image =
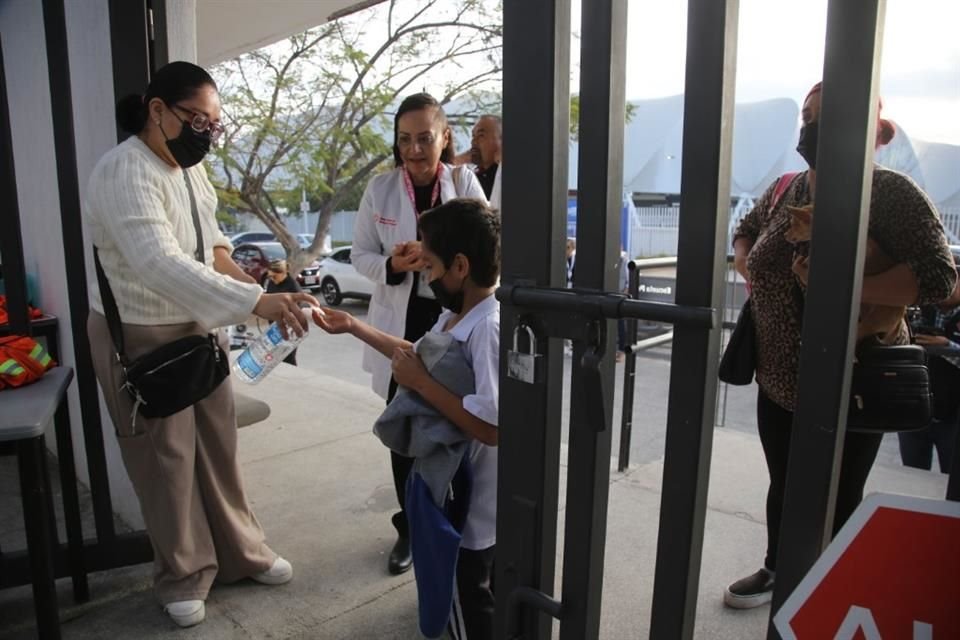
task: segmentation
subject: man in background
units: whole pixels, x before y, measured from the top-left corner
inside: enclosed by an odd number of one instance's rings
[[[492,114],[485,114],[478,119],[472,130],[471,149],[455,157],[455,164],[474,164],[474,171],[489,202],[492,209],[499,210],[500,206],[500,170],[502,147],[502,122],[500,117]]]

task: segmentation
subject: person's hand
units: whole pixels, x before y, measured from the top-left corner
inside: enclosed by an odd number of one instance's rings
[[[800,280],[804,286],[807,286],[809,273],[809,257],[799,256],[793,260],[792,271]]]
[[[914,335],[914,341],[916,344],[928,346],[949,346],[950,340],[945,336],[921,334]]]
[[[391,266],[394,272],[419,271],[425,267],[426,263],[422,258],[422,250],[420,241],[408,241],[410,242],[400,243],[395,246],[391,257]]]
[[[300,292],[296,293],[285,293],[261,294],[252,312],[258,316],[277,323],[284,338],[289,338],[289,331],[291,327],[297,336],[303,336],[308,330],[308,322],[300,306],[318,307],[319,303],[315,297],[307,293]]]
[[[351,333],[355,325],[355,320],[353,316],[343,311],[327,308],[318,308],[313,310],[312,316],[315,324],[328,333],[335,334]]]
[[[461,153],[454,156],[451,163],[456,166],[470,163],[474,163],[474,156],[473,149],[472,147]]]
[[[397,383],[408,388],[415,389],[419,382],[430,375],[418,354],[411,349],[398,348],[394,350],[392,361],[392,370],[393,376]]]

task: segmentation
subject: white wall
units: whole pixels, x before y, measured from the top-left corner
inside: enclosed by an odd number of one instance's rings
[[[65,264],[42,8],[42,4],[33,0],[7,0],[0,3],[0,31],[3,35],[3,48],[25,262],[27,271],[35,275],[39,283],[39,303],[43,310],[59,317],[61,363],[67,366],[75,366],[73,337],[66,277],[67,269],[85,269],[91,282],[92,258],[87,250],[87,265]],[[107,0],[66,0],[65,6],[71,72],[78,176],[82,197],[89,176],[99,156],[116,143],[108,7]],[[142,527],[140,510],[122,464],[109,417],[101,401],[100,408],[114,511],[132,526]],[[75,382],[67,392],[78,478],[89,485],[78,390]],[[47,443],[55,451],[52,425],[48,428]]]

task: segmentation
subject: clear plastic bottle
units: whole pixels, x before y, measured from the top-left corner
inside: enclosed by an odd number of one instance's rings
[[[249,345],[234,362],[232,369],[233,374],[240,380],[249,384],[257,384],[273,370],[276,366],[306,338],[306,333],[299,337],[292,329],[288,331],[289,338],[284,340],[278,323],[274,322],[270,326],[267,331]]]

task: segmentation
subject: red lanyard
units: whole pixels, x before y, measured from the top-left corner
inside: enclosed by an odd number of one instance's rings
[[[403,167],[402,173],[407,193],[415,213],[419,218],[420,212],[417,208],[416,198],[413,185],[408,171]],[[441,178],[444,168],[443,163],[438,163],[437,171],[430,201],[430,208],[432,208],[438,203],[440,195],[440,186]]]

